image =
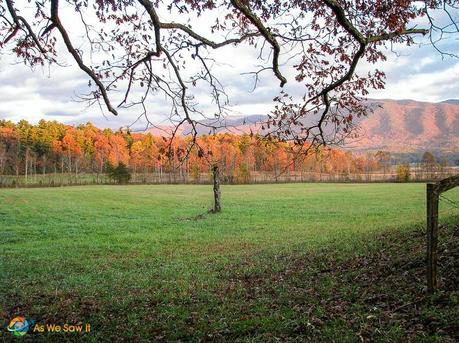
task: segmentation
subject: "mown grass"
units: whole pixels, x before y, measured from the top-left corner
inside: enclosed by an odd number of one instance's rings
[[[12,316],[22,314],[41,323],[91,323],[93,330],[88,334],[30,334],[25,339],[78,340],[188,341],[207,340],[221,341],[328,340],[390,339],[403,341],[412,334],[412,328],[382,312],[374,315],[380,318],[377,326],[370,312],[373,302],[367,303],[362,294],[396,293],[404,273],[414,274],[405,293],[397,295],[408,302],[422,300],[426,311],[440,318],[440,334],[422,328],[415,337],[425,341],[451,337],[450,327],[457,328],[453,313],[458,299],[457,288],[445,282],[448,307],[441,308],[431,299],[418,298],[423,293],[422,262],[414,265],[416,270],[392,269],[398,280],[376,289],[374,283],[359,280],[364,275],[382,275],[380,282],[386,283],[380,260],[388,262],[406,260],[406,264],[423,258],[423,235],[418,233],[425,214],[425,186],[421,184],[284,184],[276,185],[223,186],[223,213],[215,215],[206,213],[211,206],[211,186],[91,186],[85,187],[0,190],[1,302],[5,328]],[[441,204],[442,222],[449,225],[442,231],[443,239],[449,243],[459,220],[459,212]],[[459,200],[459,189],[447,193],[448,197]],[[402,305],[384,300],[396,309]],[[12,337],[3,329],[1,333],[6,339]]]

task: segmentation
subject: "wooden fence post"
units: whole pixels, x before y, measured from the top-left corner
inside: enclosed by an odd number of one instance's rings
[[[433,293],[437,287],[437,256],[438,234],[438,211],[439,193],[438,186],[433,183],[428,183],[427,186],[427,289],[429,293]]]
[[[427,266],[427,289],[429,293],[433,293],[437,288],[437,259],[438,251],[437,253],[438,239],[438,222],[439,200],[440,194],[458,186],[459,186],[459,175],[455,175],[444,179],[435,183],[427,183],[427,228],[426,232],[427,238],[427,254],[426,258]]]

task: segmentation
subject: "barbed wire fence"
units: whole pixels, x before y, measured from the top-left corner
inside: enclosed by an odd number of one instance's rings
[[[446,204],[448,208],[444,209],[442,209],[442,212],[450,213],[455,211],[458,210],[459,210],[459,201],[451,199],[442,194],[439,195],[440,204]]]

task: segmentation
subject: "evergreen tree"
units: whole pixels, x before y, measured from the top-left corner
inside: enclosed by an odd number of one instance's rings
[[[129,170],[127,166],[122,162],[119,163],[117,167],[114,167],[109,161],[106,165],[106,171],[109,177],[115,182],[119,184],[125,184],[129,182],[131,178],[131,175]]]

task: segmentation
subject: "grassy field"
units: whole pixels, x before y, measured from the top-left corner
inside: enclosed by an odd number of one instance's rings
[[[408,339],[428,341],[457,339],[459,296],[457,278],[459,229],[459,211],[441,203],[440,271],[442,291],[434,296],[424,296],[423,257],[424,253],[425,184],[284,184],[276,185],[222,186],[223,212],[215,215],[206,213],[211,206],[211,186],[173,185],[145,186],[87,186],[66,188],[0,189],[0,295],[3,323],[0,339],[15,339],[5,329],[10,319],[20,313],[40,324],[91,323],[90,333],[32,333],[25,336],[25,340],[150,341],[279,341],[327,340],[344,341],[404,341]],[[459,188],[445,195],[459,202]]]

